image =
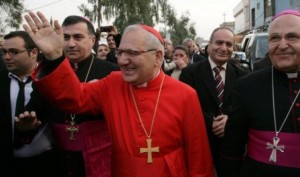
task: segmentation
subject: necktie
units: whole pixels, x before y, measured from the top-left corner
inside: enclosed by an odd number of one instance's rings
[[[15,116],[18,116],[19,114],[24,112],[25,102],[25,85],[31,81],[31,80],[30,76],[26,81],[27,82],[23,82],[17,79],[19,86],[19,90],[16,103]]]
[[[216,87],[218,102],[219,112],[221,115],[222,111],[223,100],[224,90],[224,83],[220,74],[221,70],[223,70],[223,67],[219,66],[217,66],[213,68],[213,69],[215,73],[215,77]]]
[[[26,81],[27,82],[23,82],[18,79],[16,79],[18,82],[19,86],[19,90],[17,98],[15,112],[15,116],[19,116],[19,114],[23,113],[25,110],[25,85],[31,81],[31,80],[30,76]],[[19,148],[24,144],[24,137],[23,139],[22,134],[15,126],[14,131],[14,148],[18,149]]]

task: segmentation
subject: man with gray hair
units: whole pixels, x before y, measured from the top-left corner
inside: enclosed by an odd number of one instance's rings
[[[196,44],[195,44],[194,40],[193,40],[190,38],[185,38],[182,43],[182,44],[188,48],[189,52],[190,60],[189,59],[189,64],[192,64],[197,62],[206,60],[206,58],[202,56],[199,53],[198,55],[196,51],[195,53],[195,48]]]
[[[164,53],[163,39],[158,31],[149,26],[140,24],[128,26],[125,30],[119,47],[117,51],[118,61],[121,72],[114,72],[103,79],[92,83],[80,83],[62,54],[62,47],[63,41],[62,30],[57,21],[54,22],[54,30],[41,12],[35,14],[31,12],[25,18],[28,24],[23,27],[30,35],[46,55],[47,62],[37,70],[34,76],[38,89],[50,100],[66,111],[77,113],[84,113],[95,114],[103,112],[107,121],[112,141],[113,152],[112,157],[112,177],[140,177],[161,176],[196,177],[200,176],[209,177],[214,177],[208,142],[201,108],[195,91],[190,87],[165,75],[161,70]],[[186,107],[187,103],[191,106]]]
[[[264,177],[268,176],[277,177],[299,177],[300,173],[300,160],[299,156],[300,152],[300,103],[299,95],[300,81],[299,77],[300,65],[300,12],[295,10],[284,10],[274,17],[269,27],[269,55],[272,65],[255,72],[247,77],[242,78],[238,83],[233,93],[232,98],[234,98],[229,115],[231,117],[228,121],[225,128],[225,135],[223,140],[222,153],[223,160],[222,167],[222,176],[229,177]]]

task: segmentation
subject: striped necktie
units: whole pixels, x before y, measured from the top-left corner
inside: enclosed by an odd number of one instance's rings
[[[213,68],[214,72],[215,72],[215,76],[216,88],[218,101],[219,111],[220,115],[222,112],[223,99],[224,91],[224,83],[220,74],[221,70],[225,69],[224,68],[220,66],[217,66]]]

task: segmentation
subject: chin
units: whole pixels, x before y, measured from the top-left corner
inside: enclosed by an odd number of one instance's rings
[[[293,72],[297,71],[297,66],[294,65],[289,63],[276,63],[274,66],[278,69],[283,71],[286,72]]]
[[[131,83],[135,82],[135,80],[132,76],[128,75],[127,75],[123,73],[123,78],[125,82]]]

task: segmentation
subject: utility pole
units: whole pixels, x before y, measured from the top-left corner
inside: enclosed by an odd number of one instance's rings
[[[224,12],[223,14],[224,20],[224,24],[226,28],[226,19],[225,18],[227,14]]]

